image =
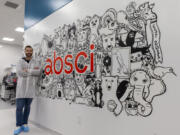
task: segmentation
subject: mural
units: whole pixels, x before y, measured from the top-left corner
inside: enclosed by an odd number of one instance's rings
[[[158,16],[153,10],[154,5],[148,2],[138,5],[134,2],[132,2],[123,10],[117,11],[112,8],[108,9],[102,16],[96,15],[86,17],[82,20],[78,20],[71,25],[65,24],[55,29],[53,35],[44,35],[41,43],[36,44],[35,57],[43,62],[43,72],[41,76],[40,89],[37,93],[38,96],[55,99],[66,100],[70,104],[74,103],[84,105],[91,107],[104,108],[115,116],[119,116],[124,110],[129,115],[146,117],[152,114],[153,110],[153,100],[166,92],[166,85],[162,79],[169,73],[176,75],[171,67],[163,67],[163,54],[161,48],[160,40],[161,34],[158,25]],[[54,59],[54,52],[63,59],[67,59],[66,64],[58,60],[55,64],[55,69],[60,69],[64,64],[61,74],[45,74],[45,68],[50,62],[46,59]],[[71,69],[71,65],[75,60],[79,69],[84,69],[88,64],[86,72],[80,73],[73,69],[72,73],[66,75],[65,70],[68,71]],[[87,54],[87,58],[81,56],[77,59],[75,59],[76,56],[81,50]],[[90,62],[90,59],[94,61],[93,66]],[[74,57],[65,57],[68,55],[72,55]],[[147,32],[147,28],[150,28],[150,32]],[[92,52],[95,56],[91,56]],[[94,73],[90,71],[93,69]]]

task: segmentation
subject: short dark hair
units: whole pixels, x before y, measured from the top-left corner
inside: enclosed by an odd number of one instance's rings
[[[26,48],[24,49],[28,48],[32,48],[33,50],[32,46],[28,45],[24,47]]]

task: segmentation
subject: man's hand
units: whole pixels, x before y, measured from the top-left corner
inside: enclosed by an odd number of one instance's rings
[[[40,68],[38,67],[34,67],[35,70],[38,70]]]
[[[25,72],[29,72],[28,71],[26,68],[22,70]]]

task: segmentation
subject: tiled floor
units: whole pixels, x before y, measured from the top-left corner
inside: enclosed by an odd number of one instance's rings
[[[7,104],[0,100],[0,109],[1,107],[0,112],[0,135],[13,135],[13,133],[15,126],[15,107],[12,106]],[[19,135],[55,135],[55,134],[51,132],[44,129],[38,127],[30,123],[29,126],[30,128],[30,132],[28,133],[22,133]]]

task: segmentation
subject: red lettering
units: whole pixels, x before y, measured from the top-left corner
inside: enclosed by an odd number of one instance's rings
[[[67,55],[65,58],[65,64],[69,66],[71,69],[69,71],[65,69],[65,73],[68,74],[72,73],[73,69],[73,67],[72,63],[68,62],[67,59],[70,58],[72,59],[72,55]]]
[[[45,70],[46,75],[49,75],[50,73],[53,74],[52,67],[52,63],[51,59],[48,59],[45,61],[50,63],[50,65],[46,65]],[[46,70],[49,68],[49,71]]]
[[[94,72],[94,53],[92,52],[90,54],[90,71],[93,72]],[[93,50],[95,47],[93,43],[91,46],[90,44],[90,49]]]
[[[61,57],[57,57],[56,59],[56,52],[54,52],[54,70],[57,75],[61,73],[63,69],[63,59]],[[61,66],[60,70],[58,72],[56,69],[56,63],[59,59],[61,63],[60,67]]]
[[[77,66],[78,59],[80,56],[84,56],[86,59],[88,57],[86,53],[84,52],[79,52],[76,57],[75,60],[75,67],[78,73],[84,73],[87,69],[87,64],[83,69],[79,69],[78,64]]]

